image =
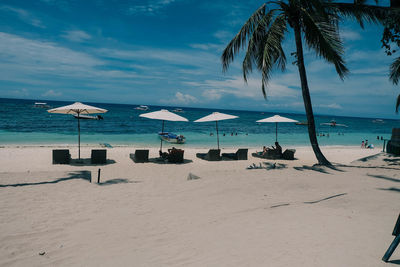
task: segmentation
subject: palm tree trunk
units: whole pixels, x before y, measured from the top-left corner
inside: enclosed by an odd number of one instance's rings
[[[314,117],[312,107],[310,95],[308,85],[304,61],[303,53],[302,40],[299,23],[295,21],[294,29],[296,45],[297,53],[297,64],[299,71],[300,78],[302,91],[303,100],[305,108],[308,124],[308,128],[309,138],[315,155],[317,159],[319,164],[331,166],[332,165],[325,157],[321,151],[319,147],[316,134]]]

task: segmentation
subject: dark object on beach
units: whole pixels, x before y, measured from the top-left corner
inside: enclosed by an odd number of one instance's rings
[[[382,259],[384,262],[388,262],[392,254],[400,243],[400,213],[399,216],[395,225],[392,235],[396,237],[395,238],[389,247]]]
[[[386,148],[387,153],[395,154],[396,155],[400,155],[400,128],[393,128],[392,130],[392,134],[391,138],[388,142]]]
[[[107,150],[105,149],[93,149],[91,152],[91,164],[104,164],[108,161],[106,160]]]
[[[148,162],[149,160],[149,150],[135,150],[135,153],[130,153],[130,158],[136,163],[141,163]]]
[[[98,172],[98,176],[97,183],[100,184],[100,178],[101,170],[99,167]]]
[[[43,251],[38,253],[40,254],[39,255],[43,256],[44,254],[45,256],[45,252]]]
[[[283,159],[288,160],[294,160],[294,155],[296,151],[295,149],[287,149],[283,152],[282,157]]]
[[[209,153],[197,153],[196,156],[201,159],[203,159],[209,161],[217,161],[221,160],[220,151],[220,149],[211,149],[207,152]]]
[[[56,149],[52,151],[53,164],[68,164],[70,163],[71,157],[68,149]]]
[[[195,180],[200,179],[200,177],[191,173],[190,172],[187,178],[187,180]]]
[[[238,149],[236,153],[223,153],[222,156],[223,157],[230,159],[237,160],[247,160],[248,158],[247,153],[248,155],[248,149]]]
[[[267,153],[259,152],[252,153],[253,158],[254,157],[268,159],[280,159],[289,160],[293,160],[295,159],[294,156],[296,150],[294,149],[287,149],[281,154],[277,153],[276,154],[274,150],[269,150]]]
[[[168,149],[168,153],[169,153],[167,157],[168,161],[168,162],[173,163],[183,163],[184,161],[184,150],[180,149],[172,148],[173,149]]]

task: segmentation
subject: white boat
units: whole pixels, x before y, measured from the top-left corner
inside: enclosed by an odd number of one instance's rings
[[[79,119],[84,119],[99,120],[103,120],[104,118],[100,115],[95,116],[83,115],[79,115]],[[73,115],[74,117],[78,119],[78,115]]]
[[[34,105],[34,107],[41,108],[48,108],[50,107],[47,103],[43,102],[35,102]]]
[[[184,112],[183,109],[179,108],[176,108],[172,111],[175,112]]]
[[[371,121],[374,123],[381,124],[382,124],[385,122],[381,119],[375,119]]]
[[[162,140],[170,143],[181,144],[185,143],[186,139],[183,135],[177,135],[172,133],[166,132],[161,132],[158,134],[160,139]]]
[[[323,123],[319,124],[322,125],[334,127],[338,126],[343,127],[348,127],[347,125],[343,124],[337,124],[335,120],[332,120],[328,123]]]
[[[141,110],[145,111],[149,110],[149,107],[144,105],[141,105],[134,108],[136,110]]]

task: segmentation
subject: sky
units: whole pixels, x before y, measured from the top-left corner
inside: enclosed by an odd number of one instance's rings
[[[261,75],[255,70],[246,84],[243,80],[241,65],[242,52],[236,59],[227,72],[223,72],[220,58],[223,50],[251,14],[265,2],[256,0],[241,1],[221,0],[149,0],[145,1],[129,0],[39,0],[35,1],[13,0],[1,0],[0,5],[0,97],[45,100],[56,100],[166,106],[250,110],[280,113],[304,113],[304,109],[297,66],[290,63],[295,60],[290,54],[295,51],[293,33],[289,31],[284,44],[288,62],[286,71],[274,70],[267,89],[267,100],[263,98],[261,90]],[[393,86],[388,79],[389,64],[395,59],[386,55],[381,47],[382,26],[368,25],[363,30],[351,20],[340,24],[340,31],[345,47],[345,60],[351,74],[343,81],[337,76],[333,66],[316,57],[312,50],[305,49],[305,61],[314,113],[331,115],[398,119],[400,115],[395,115],[395,100],[400,91],[400,86]]]

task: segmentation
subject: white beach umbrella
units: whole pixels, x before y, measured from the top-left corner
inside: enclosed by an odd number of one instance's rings
[[[164,132],[164,122],[167,121],[183,121],[187,122],[189,120],[185,118],[169,111],[164,109],[158,111],[147,113],[141,114],[138,116],[151,119],[162,120],[162,132]],[[162,151],[162,142],[163,140],[161,139],[160,151]]]
[[[83,104],[79,102],[75,102],[74,104],[69,105],[52,109],[48,110],[49,113],[68,114],[72,114],[77,115],[78,123],[78,157],[80,160],[80,114],[90,114],[101,113],[105,113],[108,111],[105,109],[99,108],[92,106]]]
[[[217,140],[218,150],[219,148],[219,138],[218,125],[218,121],[232,119],[238,118],[238,116],[231,115],[218,112],[213,112],[213,113],[207,116],[206,116],[194,121],[195,122],[209,122],[214,121],[216,122]]]
[[[275,123],[276,125],[276,142],[277,140],[277,133],[278,123],[281,122],[297,122],[299,121],[288,118],[277,115],[270,117],[256,121],[257,122],[261,123],[262,122],[271,123]]]

